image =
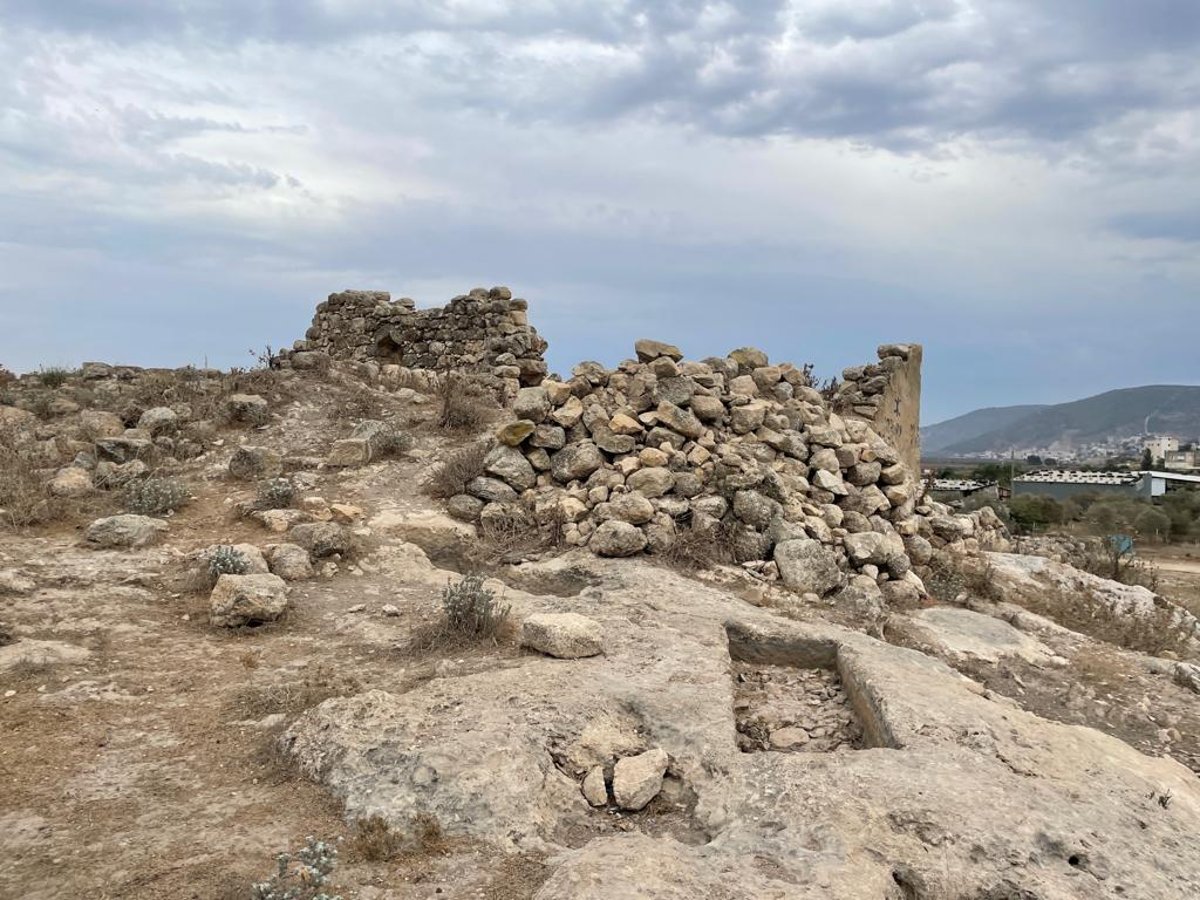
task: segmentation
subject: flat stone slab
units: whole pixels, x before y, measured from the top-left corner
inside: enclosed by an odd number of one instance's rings
[[[1005,621],[972,610],[950,607],[937,607],[914,612],[909,616],[908,633],[939,655],[955,659],[967,658],[987,662],[997,662],[1004,659],[1016,658],[1032,663],[1046,664],[1060,660],[1041,641],[1018,630]]]

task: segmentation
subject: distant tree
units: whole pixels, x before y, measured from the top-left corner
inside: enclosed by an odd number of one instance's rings
[[[1059,462],[1058,462],[1057,458],[1049,457],[1044,458],[1044,465],[1053,467],[1058,466]]]
[[[1144,470],[1152,469],[1154,462],[1151,450],[1148,446],[1144,451],[1141,460],[1141,468]]]
[[[1166,513],[1159,509],[1152,507],[1147,507],[1138,514],[1134,521],[1135,529],[1138,535],[1160,541],[1168,539],[1172,526],[1172,520]]]
[[[1026,455],[1025,461],[1029,464],[1038,466],[1043,465],[1043,459],[1040,455],[1034,454]]]
[[[1008,505],[1010,517],[1022,532],[1030,532],[1044,531],[1048,525],[1061,524],[1064,520],[1062,505],[1051,497],[1039,495],[1022,495],[1011,498]]]

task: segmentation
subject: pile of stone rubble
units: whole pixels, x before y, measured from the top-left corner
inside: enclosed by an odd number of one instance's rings
[[[919,482],[901,460],[901,454],[862,419],[837,414],[804,370],[790,364],[772,365],[763,351],[742,347],[725,357],[686,362],[677,346],[640,339],[634,358],[612,370],[588,361],[575,367],[569,380],[549,380],[520,390],[513,403],[514,419],[501,427],[483,473],[448,503],[455,516],[487,526],[533,514],[539,525],[560,528],[564,542],[608,557],[667,552],[688,530],[715,533],[740,564],[768,579],[778,579],[799,592],[823,596],[854,590],[863,599],[917,599],[925,593],[920,572],[936,550],[994,549],[1005,540],[1003,525],[987,510],[969,517],[953,516],[947,507],[922,500]],[[880,361],[904,359],[908,346],[881,346]]]

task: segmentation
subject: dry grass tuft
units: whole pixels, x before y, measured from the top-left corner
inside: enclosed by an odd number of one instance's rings
[[[731,564],[735,561],[733,538],[730,527],[722,522],[712,527],[700,527],[690,526],[678,528],[675,540],[667,550],[658,557],[667,565],[684,573],[709,569],[715,566]]]
[[[302,677],[295,680],[262,685],[249,683],[238,690],[231,702],[231,711],[242,719],[259,719],[278,713],[291,716],[313,707],[330,698],[351,695],[361,691],[362,684],[352,676],[335,672],[331,666],[323,664],[304,672]]]
[[[334,421],[360,421],[370,419],[381,419],[385,411],[385,406],[377,393],[364,386],[356,386],[349,391],[348,395],[330,407],[329,412],[330,419]]]
[[[0,523],[11,528],[17,528],[50,520],[54,515],[54,509],[46,493],[45,482],[34,457],[36,446],[29,431],[17,425],[0,425],[0,512]]]
[[[449,849],[449,843],[437,819],[427,813],[420,813],[413,818],[404,832],[394,830],[382,816],[374,815],[356,821],[347,842],[347,847],[350,858],[356,861],[371,862],[388,862],[404,857],[445,855]]]
[[[443,461],[434,468],[424,486],[425,492],[432,497],[444,499],[465,492],[466,486],[471,480],[482,475],[484,470],[484,461],[492,446],[490,441],[476,441],[454,451]]]
[[[489,643],[496,645],[514,636],[514,628],[509,616],[511,607],[486,586],[482,575],[472,574],[464,577],[457,583],[449,583],[442,591],[440,616],[433,622],[414,629],[410,648],[415,651],[448,650]]]
[[[477,433],[496,420],[499,411],[493,392],[477,380],[469,376],[456,373],[446,373],[439,384],[437,395],[439,406],[438,426],[446,430],[468,433]]]

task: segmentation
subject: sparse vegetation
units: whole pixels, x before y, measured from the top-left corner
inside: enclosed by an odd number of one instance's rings
[[[997,599],[995,584],[990,565],[982,560],[968,557],[957,557],[947,553],[936,553],[930,563],[931,573],[923,579],[928,593],[940,603],[951,604],[962,594],[974,599]]]
[[[70,370],[62,367],[56,367],[41,368],[38,374],[40,382],[45,386],[52,389],[57,389],[68,382],[74,373]]]
[[[442,609],[447,627],[454,633],[465,636],[490,639],[495,638],[507,620],[511,607],[505,603],[490,589],[485,586],[483,575],[474,574],[463,577],[457,584],[448,584],[442,595]]]
[[[381,419],[384,412],[384,406],[378,394],[365,386],[357,386],[339,403],[330,406],[331,419],[340,420],[360,421],[367,419]]]
[[[335,672],[331,666],[323,664],[312,667],[296,680],[266,684],[247,684],[236,693],[231,704],[233,712],[241,718],[258,719],[274,714],[295,715],[333,697],[347,696],[359,692],[362,688],[361,683],[352,676]]]
[[[276,871],[265,881],[254,884],[251,889],[251,900],[341,900],[340,896],[329,894],[324,889],[337,863],[337,849],[332,845],[309,836],[304,847],[293,854],[285,852],[276,856]]]
[[[730,523],[720,522],[710,527],[698,527],[690,523],[685,523],[678,528],[675,540],[661,558],[667,565],[682,572],[690,572],[709,569],[717,565],[734,563],[733,542]]]
[[[210,556],[208,562],[208,571],[214,580],[224,574],[237,575],[247,574],[249,568],[249,562],[243,554],[234,547],[229,545],[221,545]]]
[[[131,512],[143,515],[159,515],[184,508],[191,499],[191,493],[189,487],[181,479],[152,476],[131,482],[126,489],[126,506]]]
[[[285,509],[291,507],[295,497],[295,487],[289,479],[281,477],[268,480],[260,485],[258,493],[258,506],[263,509]]]
[[[43,521],[51,517],[52,509],[46,494],[44,480],[34,460],[34,448],[31,433],[19,426],[0,424],[0,523],[12,528],[21,527]]]
[[[438,426],[447,430],[469,433],[476,433],[494,421],[498,413],[498,408],[491,391],[476,379],[456,373],[444,373],[436,393],[439,404]]]
[[[447,851],[447,843],[439,822],[429,814],[419,814],[412,819],[407,830],[402,832],[391,828],[386,819],[376,814],[356,821],[348,841],[348,848],[352,859],[367,862],[388,862],[407,855],[440,855]]]
[[[465,492],[467,483],[483,474],[485,457],[491,448],[490,441],[476,441],[454,451],[443,461],[434,468],[425,485],[425,490],[430,496],[443,499]]]

